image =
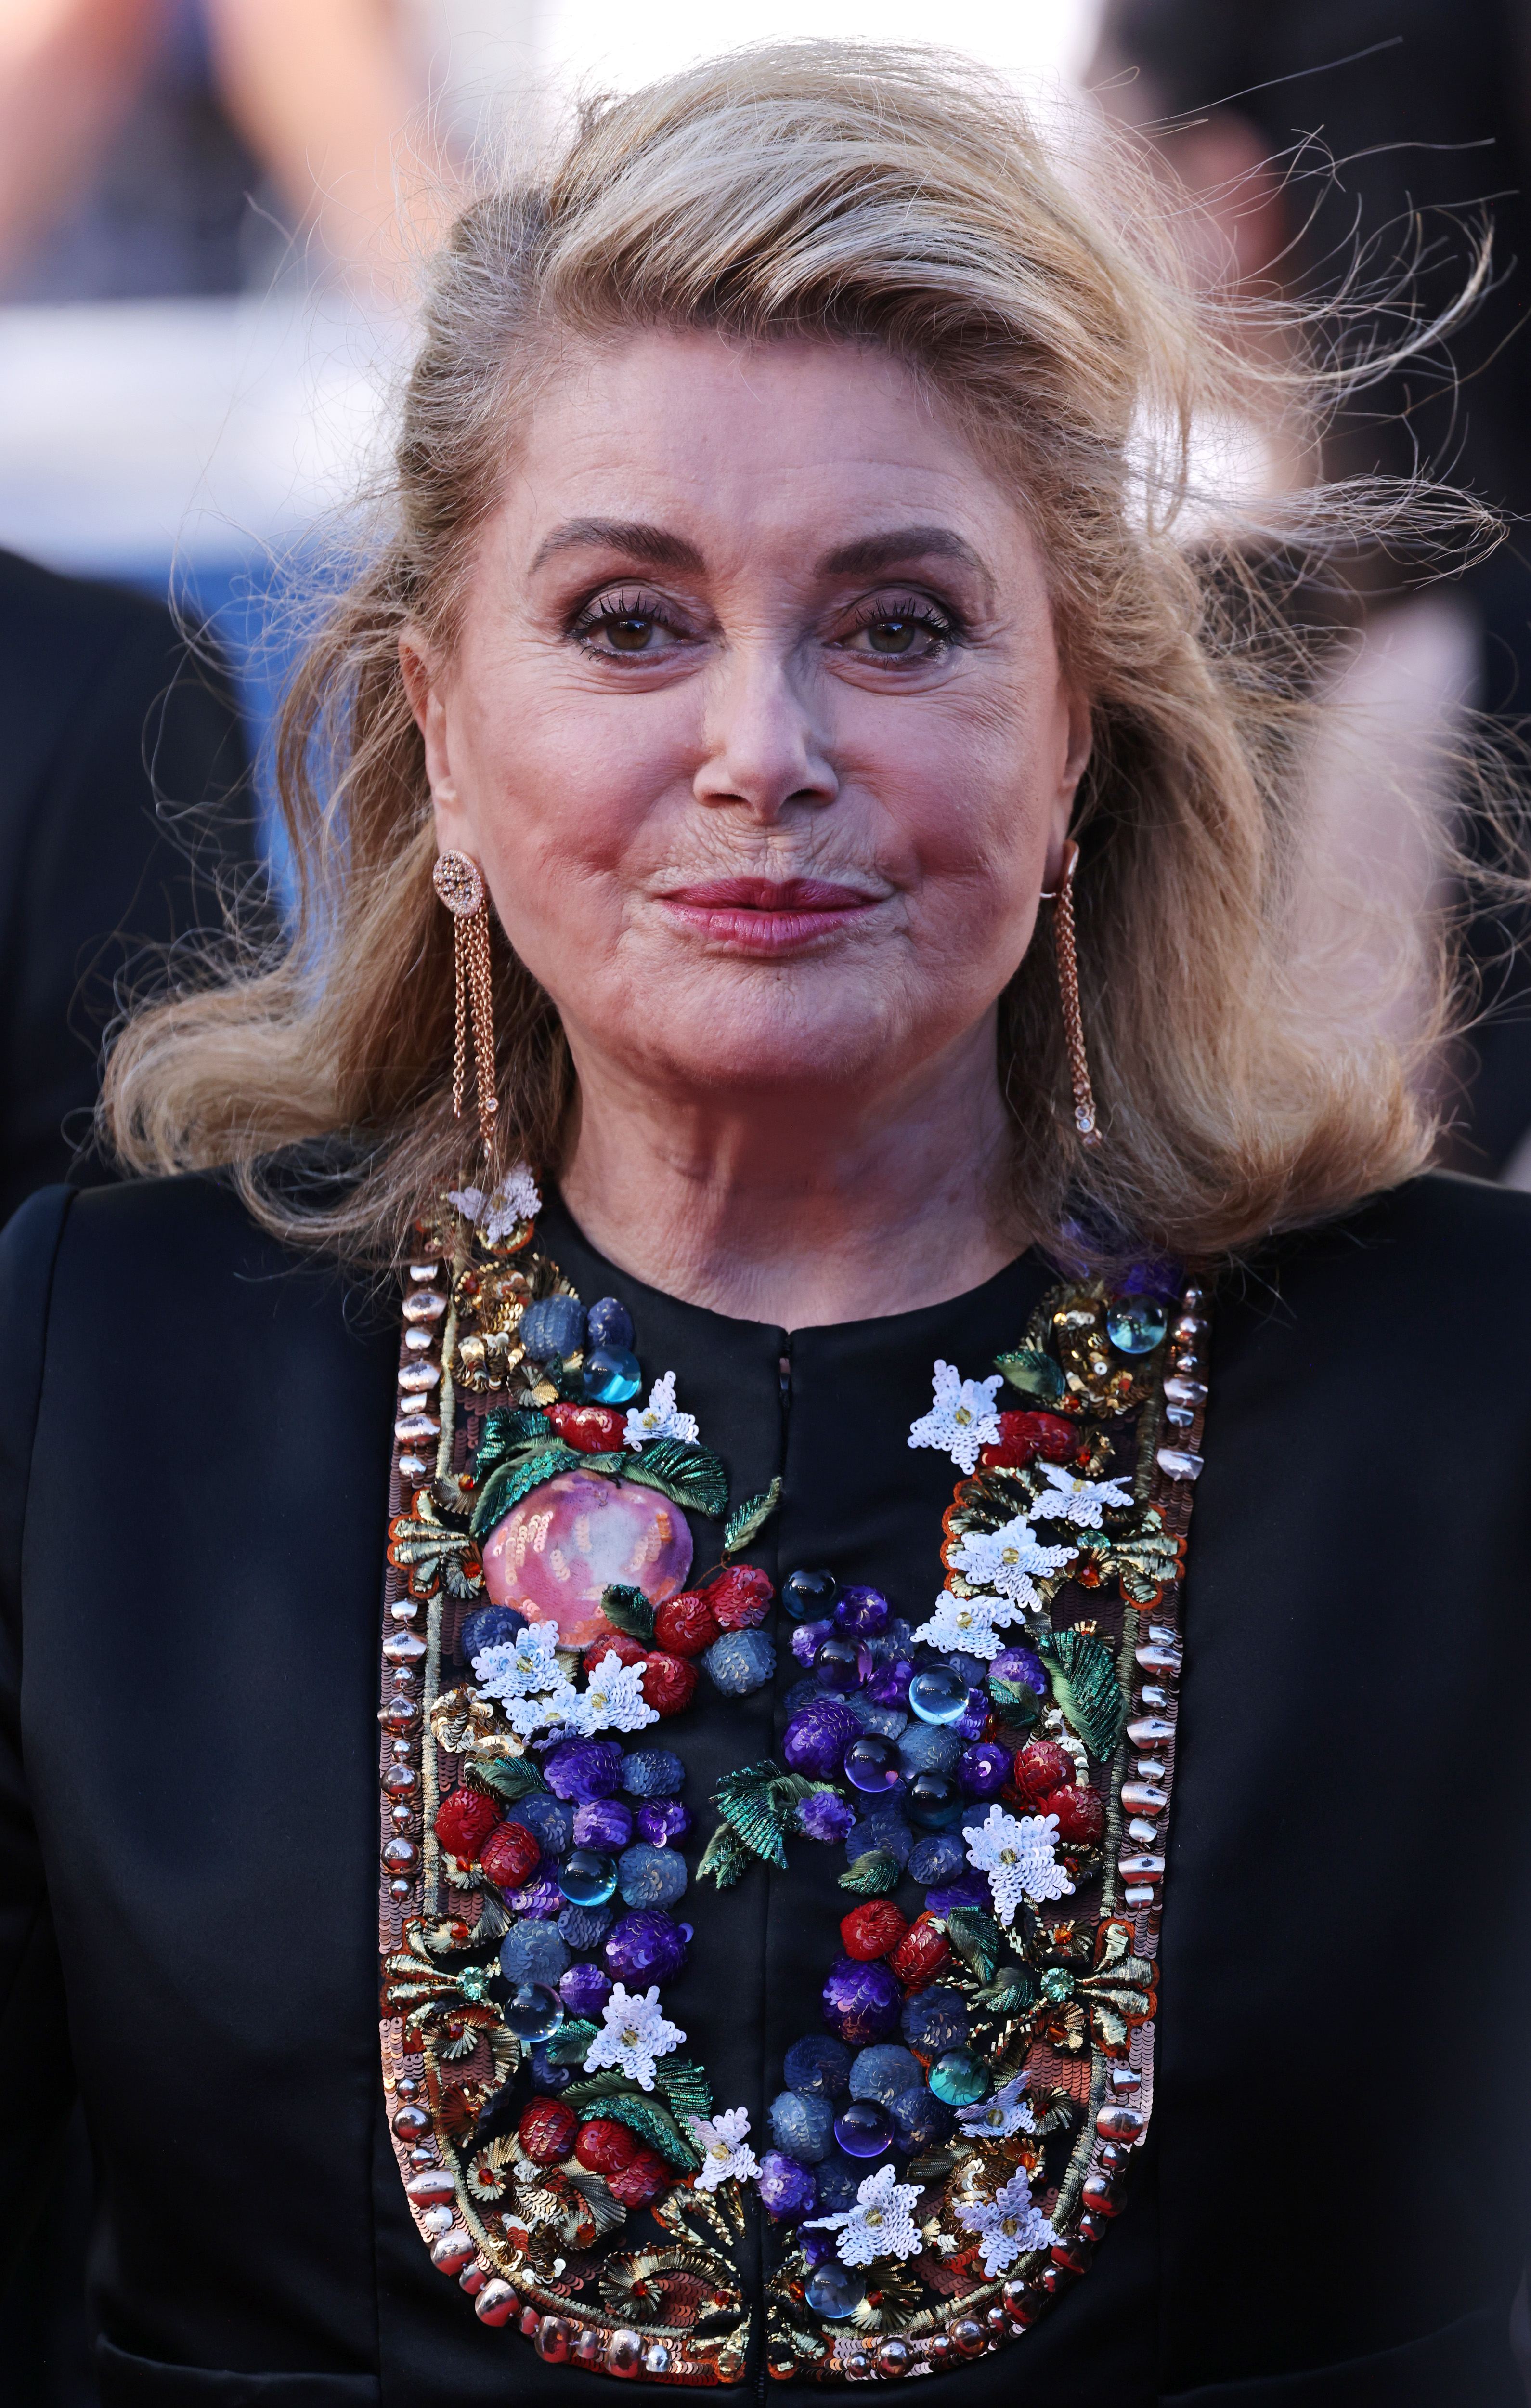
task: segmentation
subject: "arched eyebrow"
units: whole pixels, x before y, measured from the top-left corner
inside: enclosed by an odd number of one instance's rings
[[[580,547],[618,552],[657,568],[674,568],[699,575],[706,566],[699,550],[687,539],[661,526],[642,522],[622,522],[594,518],[580,518],[565,523],[544,538],[531,565],[534,572],[559,553]]]
[[[973,571],[992,593],[992,580],[986,566],[972,547],[952,528],[920,523],[858,538],[822,556],[817,565],[818,576],[876,575],[891,567],[921,559],[940,558],[954,560]]]

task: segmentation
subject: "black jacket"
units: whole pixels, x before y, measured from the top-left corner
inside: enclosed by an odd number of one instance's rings
[[[377,2030],[378,1630],[397,1341],[391,1312],[265,1240],[216,1182],[189,1181],[33,1199],[0,1246],[0,1848],[1,2224],[21,2229],[78,2083],[98,2164],[93,2287],[106,2407],[470,2408],[495,2401],[609,2402],[606,2379],[542,2363],[515,2330],[488,2330],[419,2245],[385,2141]],[[1085,2278],[1014,2348],[927,2380],[932,2408],[1033,2400],[1058,2408],[1522,2408],[1508,2318],[1531,2237],[1531,2083],[1524,2035],[1531,1954],[1531,1815],[1524,1770],[1530,1677],[1531,1202],[1433,1177],[1280,1250],[1220,1307],[1186,1596],[1187,1660],[1164,1925],[1156,2110],[1130,2201]],[[939,1582],[936,1535],[951,1467],[902,1443],[937,1354],[974,1366],[1025,1315],[1047,1276],[1029,1255],[969,1297],[888,1321],[785,1334],[673,1303],[600,1263],[556,1208],[538,1234],[587,1297],[615,1292],[634,1310],[646,1374],[668,1367],[742,1495],[785,1473],[772,1570],[827,1559],[922,1605]],[[786,2040],[808,2028],[843,1895],[828,1870],[688,1900],[698,1940],[674,1996],[696,2052],[760,2123]],[[771,1690],[669,1724],[699,1810],[715,1770],[770,1742]]]

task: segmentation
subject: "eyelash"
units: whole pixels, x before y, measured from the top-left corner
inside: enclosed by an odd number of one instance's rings
[[[859,606],[852,618],[852,632],[892,621],[909,621],[929,629],[939,641],[939,652],[961,641],[966,631],[958,614],[931,601],[929,597],[911,593],[877,595]],[[929,652],[922,657],[927,660],[937,655]]]
[[[635,588],[624,592],[605,591],[582,605],[570,624],[569,634],[588,650],[595,650],[590,639],[601,627],[637,618],[650,620],[675,636],[684,636],[686,630],[669,614],[665,604],[655,596]],[[604,651],[599,656],[608,660],[615,655]]]
[[[895,594],[874,596],[858,606],[852,615],[851,633],[900,619],[925,627],[937,641],[933,651],[918,657],[928,662],[964,639],[966,630],[959,614],[914,593]],[[602,627],[637,618],[646,619],[681,638],[687,632],[658,597],[636,588],[625,591],[607,591],[583,603],[569,624],[569,635],[589,652],[599,650],[592,640]],[[600,650],[599,657],[608,660],[622,655]],[[892,669],[900,665],[895,657],[884,664]]]

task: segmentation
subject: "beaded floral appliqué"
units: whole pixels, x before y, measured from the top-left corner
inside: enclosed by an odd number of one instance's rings
[[[687,1957],[684,1765],[663,1742],[704,1673],[724,1697],[749,1695],[776,1677],[770,1580],[736,1560],[775,1512],[780,1484],[736,1506],[669,1370],[650,1369],[647,1404],[631,1320],[612,1297],[585,1307],[533,1243],[537,1188],[522,1170],[487,1197],[465,1189],[425,1222],[408,1274],[384,1614],[381,1777],[382,2055],[392,2136],[411,2212],[433,2258],[489,2326],[518,2326],[545,2359],[652,2382],[738,2383],[755,2358],[777,2378],[851,2381],[940,2369],[1018,2339],[1088,2267],[1114,2215],[1151,2108],[1163,1823],[1173,1769],[1179,1589],[1205,1395],[1203,1296],[1155,1275],[1056,1288],[991,1373],[940,1363],[909,1443],[949,1453],[959,1475],[940,1535],[941,1592],[913,1611],[819,1571],[790,1576],[781,1598],[800,1681],[787,1691],[780,1755],[726,1775],[694,1879],[727,1886],[807,1842],[845,1849],[843,1948],[781,2069],[766,2134],[740,2106],[719,2105],[664,1997]],[[752,2219],[767,2239],[763,2325],[739,2273]],[[694,1578],[692,1518],[718,1523],[716,1569]]]

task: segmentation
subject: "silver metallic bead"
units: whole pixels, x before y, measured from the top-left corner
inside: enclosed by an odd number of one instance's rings
[[[418,1325],[434,1323],[443,1317],[447,1309],[447,1300],[440,1292],[418,1291],[406,1297],[402,1310],[406,1323]]]
[[[1204,1466],[1204,1458],[1198,1454],[1185,1448],[1166,1445],[1159,1448],[1156,1456],[1157,1467],[1173,1480],[1195,1481]]]

